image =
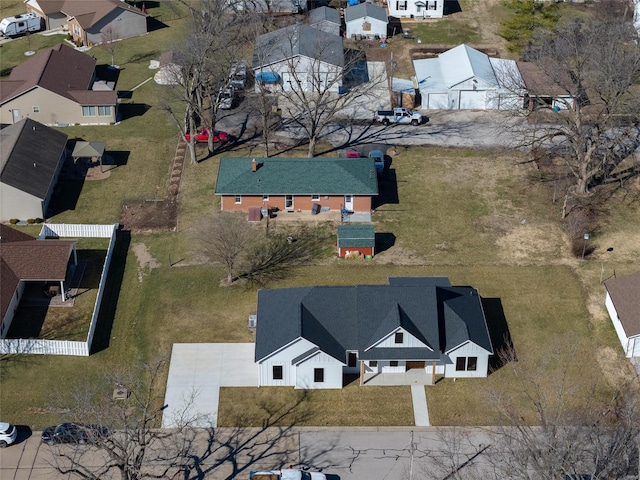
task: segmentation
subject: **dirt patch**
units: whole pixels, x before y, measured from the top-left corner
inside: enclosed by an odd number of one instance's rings
[[[136,233],[149,233],[159,231],[175,231],[177,223],[177,202],[169,200],[148,201],[143,200],[136,202],[130,202],[124,205],[120,220],[123,229]]]
[[[374,257],[376,262],[384,264],[407,265],[424,265],[429,263],[425,258],[408,249],[399,245],[395,245]]]
[[[144,274],[144,270],[157,268],[161,266],[159,262],[151,255],[147,247],[144,243],[134,243],[131,248],[136,257],[138,265],[138,278],[139,282],[142,282]]]
[[[549,258],[554,256],[561,257],[563,253],[559,250],[563,244],[557,240],[562,236],[562,232],[556,227],[550,224],[536,225],[526,223],[519,225],[497,239],[496,244],[504,253],[504,257],[514,263],[519,264],[530,264],[532,258]]]

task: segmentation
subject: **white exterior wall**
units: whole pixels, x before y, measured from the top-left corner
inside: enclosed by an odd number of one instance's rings
[[[451,362],[447,362],[445,369],[445,377],[450,378],[454,378],[458,377],[463,378],[482,377],[486,377],[488,373],[488,365],[489,353],[483,348],[472,342],[468,341],[458,347],[447,352]],[[458,357],[477,357],[477,367],[476,371],[456,371],[456,362]]]
[[[31,218],[44,218],[42,200],[34,196],[1,182],[0,187],[0,221],[6,222],[13,218],[25,221]]]
[[[422,1],[418,0],[391,0],[388,2],[389,16],[400,18],[409,18],[413,17],[418,18],[442,18],[443,14],[444,0],[426,0]],[[435,8],[429,8],[435,5]]]
[[[279,74],[281,78],[281,82],[277,84],[283,91],[294,91],[299,83],[301,91],[316,91],[319,89],[313,87],[314,82],[318,80],[322,82],[322,91],[326,90],[337,93],[342,83],[342,68],[317,60],[302,56],[298,56],[294,59],[285,60],[253,70],[255,75],[262,72],[275,72]],[[260,92],[260,85],[256,81],[256,91]],[[267,85],[267,87],[273,88],[276,85]]]
[[[0,325],[0,339],[4,339],[10,327],[21,297],[25,288],[24,282],[19,282],[18,286],[10,302],[5,316],[2,320],[2,322]]]
[[[295,368],[291,363],[292,359],[315,347],[315,345],[305,339],[299,338],[293,342],[277,352],[259,362],[259,386],[296,386],[296,375]],[[283,376],[282,380],[274,380],[272,374],[274,365],[279,365],[283,367]]]
[[[626,355],[628,358],[640,356],[640,336],[628,337],[620,320],[612,300],[608,292],[607,293],[605,303],[606,307],[615,329],[617,335]]]
[[[355,34],[363,35],[372,37],[376,35],[383,37],[387,37],[387,23],[375,18],[367,17],[362,17],[350,21],[346,23],[346,34],[348,39]],[[364,30],[363,25],[368,22],[371,26],[369,30]]]
[[[297,365],[296,372],[295,388],[300,389],[341,389],[343,385],[343,364],[322,352],[317,352],[316,354]],[[324,381],[320,383],[314,382],[314,369],[319,368],[324,369]]]
[[[422,342],[402,328],[398,328],[386,336],[381,339],[378,343],[374,344],[372,348],[408,348],[406,347],[428,348],[432,350],[429,346]],[[403,332],[403,343],[395,343],[395,332]]]

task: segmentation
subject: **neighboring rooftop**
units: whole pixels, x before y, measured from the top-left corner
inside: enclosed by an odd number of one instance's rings
[[[353,6],[349,6],[345,9],[344,14],[345,22],[350,22],[350,21],[365,17],[370,17],[384,22],[388,22],[386,9],[370,3],[361,3]]]
[[[604,284],[614,304],[619,319],[628,338],[640,334],[640,272],[632,274],[607,280]]]

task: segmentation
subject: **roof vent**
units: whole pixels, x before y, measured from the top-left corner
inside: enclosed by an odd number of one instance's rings
[[[256,328],[257,324],[257,315],[249,315],[248,322],[248,328]]]

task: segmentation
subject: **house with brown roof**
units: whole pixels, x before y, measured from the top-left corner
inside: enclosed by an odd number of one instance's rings
[[[569,89],[575,90],[575,84],[559,72],[558,78],[553,78],[538,65],[530,62],[517,62],[517,66],[521,77],[526,94],[524,100],[524,107],[532,110],[543,107],[551,108],[557,111],[567,109],[572,107],[574,100],[574,96]]]
[[[129,3],[119,0],[27,0],[27,11],[43,18],[47,29],[63,28],[67,29],[76,43],[84,45],[97,44],[116,39],[123,39],[142,35],[147,33],[147,14]]]
[[[12,69],[8,79],[0,81],[0,124],[12,124],[28,117],[46,125],[67,125],[71,124],[94,125],[110,124],[116,122],[117,92],[112,90],[104,91],[102,85],[98,86],[95,74],[96,60],[91,56],[65,45],[60,44],[36,55]]]
[[[605,304],[617,334],[627,358],[640,357],[640,272],[625,276],[610,279],[604,282],[607,293],[606,292]]]
[[[26,220],[47,217],[47,213],[55,187],[66,158],[66,149],[67,135],[27,118],[0,130],[0,222],[6,222],[12,219]]]
[[[59,282],[60,292],[66,292],[65,281],[70,275],[71,270],[77,265],[76,242],[72,240],[37,240],[26,234],[5,225],[0,224],[0,321],[0,338],[4,339],[12,322],[25,289],[26,284],[30,282]]]

